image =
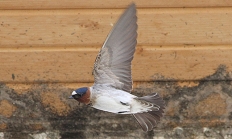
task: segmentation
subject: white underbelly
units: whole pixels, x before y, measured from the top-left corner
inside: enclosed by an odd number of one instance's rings
[[[106,96],[98,96],[94,102],[92,107],[96,108],[97,109],[109,112],[116,113],[125,114],[129,114],[130,112],[130,106],[128,105],[124,105],[119,101],[121,100],[117,100],[117,98]]]

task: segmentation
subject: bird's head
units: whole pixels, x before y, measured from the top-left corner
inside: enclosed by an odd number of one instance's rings
[[[88,88],[86,87],[81,87],[83,88],[79,88],[75,90],[74,90],[69,98],[74,99],[78,99],[82,97],[88,90]]]
[[[74,90],[69,98],[72,99],[74,99],[78,101],[83,103],[88,104],[90,103],[90,92],[88,87],[81,87],[83,88],[79,88],[75,90]]]

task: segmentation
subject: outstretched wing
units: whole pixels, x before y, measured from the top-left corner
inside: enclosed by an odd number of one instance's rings
[[[135,47],[137,43],[137,23],[136,9],[135,4],[131,4],[128,8],[122,15],[106,39],[95,61],[93,72],[95,81],[95,84],[106,84],[118,89],[125,90],[123,91],[131,92],[132,88],[131,66],[131,62],[135,51]]]

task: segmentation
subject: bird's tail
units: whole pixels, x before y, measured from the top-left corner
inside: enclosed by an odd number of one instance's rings
[[[159,120],[160,122],[160,119],[163,115],[164,110],[165,106],[163,99],[156,93],[154,93],[152,94],[147,96],[135,98],[138,100],[150,103],[153,107],[149,110],[151,111],[146,112],[133,114],[133,115],[144,131],[149,131],[153,129],[156,125]]]

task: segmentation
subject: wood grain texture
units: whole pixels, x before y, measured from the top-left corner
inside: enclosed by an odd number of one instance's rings
[[[33,10],[4,10],[0,11],[0,39],[1,37],[0,47],[42,46],[101,46],[103,43],[107,35],[123,10],[119,9],[112,9],[114,10],[106,9],[105,10],[99,9],[84,9],[80,10],[43,10],[39,11]],[[192,44],[203,45],[232,44],[232,34],[231,32],[232,28],[231,24],[232,20],[232,8],[174,8],[165,8],[161,9],[138,9],[138,45],[177,45]]]
[[[0,1],[0,9],[63,9],[84,8],[124,8],[129,4],[131,3],[131,0],[121,0],[117,1],[107,0],[100,0],[102,1],[96,0],[52,0],[48,1],[44,0],[4,0]],[[173,1],[167,0],[155,0],[157,1],[152,0],[148,0],[145,2],[141,0],[134,0],[134,1],[138,7],[146,8],[151,7],[221,7],[232,6],[232,1],[228,0],[197,0],[193,1],[189,0],[171,0]]]
[[[0,82],[12,82],[16,83],[23,82],[93,82],[92,69],[95,58],[100,48],[71,48],[49,49],[36,49],[32,48],[16,49],[1,49],[0,51],[0,59],[1,63],[0,70]],[[139,46],[136,51],[132,67],[132,74],[134,81],[155,81],[192,80],[201,80],[212,74],[216,73],[221,64],[226,66],[226,72],[230,73],[232,70],[232,65],[231,61],[232,57],[232,46],[161,46]],[[225,80],[223,79],[232,80],[231,76],[226,77],[222,76],[215,76],[209,80]]]

